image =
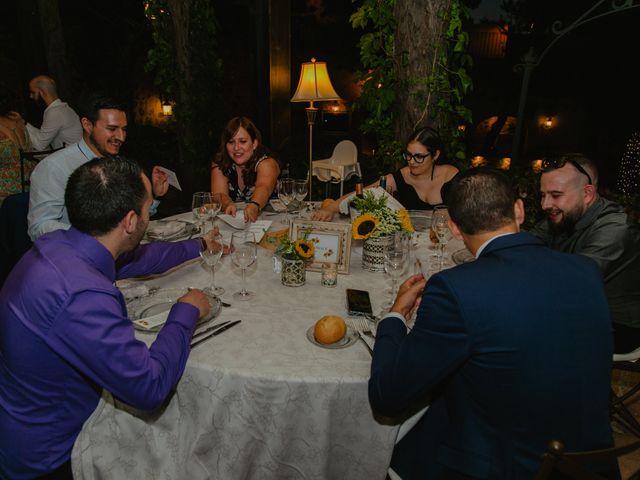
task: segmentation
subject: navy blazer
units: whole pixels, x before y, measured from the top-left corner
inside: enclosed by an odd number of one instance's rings
[[[568,451],[611,447],[613,442],[608,413],[608,402],[612,356],[612,327],[600,273],[596,264],[586,257],[555,252],[531,235],[523,232],[493,239],[477,260],[436,274],[427,283],[414,327],[409,333],[399,318],[387,318],[379,325],[369,384],[369,398],[374,413],[399,417],[431,395],[432,405],[416,428],[395,447],[393,466],[403,478],[433,478],[433,472],[459,473],[476,478],[505,479],[534,478],[550,438],[563,441]]]

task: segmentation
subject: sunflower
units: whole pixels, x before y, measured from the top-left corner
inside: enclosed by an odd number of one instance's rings
[[[315,252],[315,246],[313,242],[305,239],[299,239],[294,242],[294,248],[296,253],[303,259],[308,259],[313,257]]]
[[[407,210],[405,209],[400,209],[398,212],[400,223],[403,229],[408,232],[414,232],[414,228]]]
[[[365,240],[370,237],[372,233],[378,225],[379,221],[378,217],[369,213],[364,213],[356,218],[353,223],[352,230],[352,234],[354,239],[359,240]]]

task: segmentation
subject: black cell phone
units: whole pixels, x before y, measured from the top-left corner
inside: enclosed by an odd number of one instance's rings
[[[369,295],[368,291],[353,289],[346,289],[348,311],[349,315],[359,315],[364,316],[373,314]]]

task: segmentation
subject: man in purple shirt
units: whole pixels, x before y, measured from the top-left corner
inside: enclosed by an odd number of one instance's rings
[[[116,279],[163,272],[176,265],[198,256],[201,248],[201,240],[138,245],[148,225],[152,198],[150,181],[135,162],[118,157],[107,157],[84,163],[70,177],[64,194],[72,227],[68,230],[57,230],[41,237],[14,268],[0,293],[0,478],[25,479],[49,474],[56,478],[71,478],[70,457],[74,442],[86,420],[97,406],[103,387],[124,402],[140,409],[154,409],[163,403],[182,375],[189,354],[191,337],[197,320],[208,313],[209,304],[201,290],[191,290],[174,305],[164,326],[151,347],[136,339],[123,296],[114,285]]]

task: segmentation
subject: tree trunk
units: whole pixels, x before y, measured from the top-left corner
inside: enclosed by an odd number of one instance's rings
[[[59,10],[59,4],[58,0],[37,0],[38,9],[43,37],[43,41],[48,67],[48,74],[56,81],[56,85],[59,97],[63,100],[73,103],[77,100],[71,95],[78,90],[71,83],[71,66],[68,60]]]
[[[394,9],[394,15],[398,22],[395,38],[394,57],[398,73],[399,87],[397,93],[398,113],[395,128],[396,137],[402,141],[417,127],[428,124],[440,129],[433,106],[436,100],[431,92],[427,90],[424,84],[408,80],[428,77],[434,68],[441,40],[444,14],[449,8],[449,0],[397,0]]]

